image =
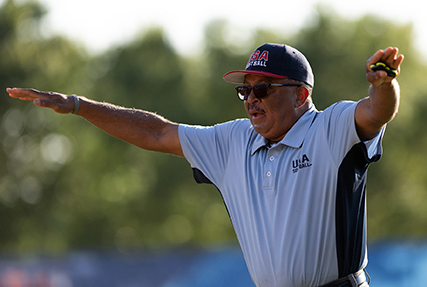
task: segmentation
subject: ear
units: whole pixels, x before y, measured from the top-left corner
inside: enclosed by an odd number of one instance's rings
[[[296,107],[299,107],[305,104],[307,100],[309,95],[309,91],[304,87],[299,87],[296,91]]]

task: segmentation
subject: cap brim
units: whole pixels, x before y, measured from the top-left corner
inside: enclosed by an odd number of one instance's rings
[[[279,78],[288,78],[285,76],[279,75],[272,73],[260,71],[241,70],[237,70],[235,71],[231,71],[227,73],[223,76],[224,81],[235,84],[243,84],[246,76],[249,74],[265,76]]]

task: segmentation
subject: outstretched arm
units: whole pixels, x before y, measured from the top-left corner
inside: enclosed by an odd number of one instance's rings
[[[368,60],[366,64],[366,75],[367,79],[371,84],[368,97],[359,102],[355,114],[355,120],[358,134],[361,140],[365,141],[374,138],[385,125],[389,122],[397,115],[400,98],[400,92],[399,85],[396,79],[388,76],[386,72],[381,70],[377,71],[373,71],[370,66],[380,61],[385,63],[390,67],[397,70],[398,75],[400,72],[400,66],[403,60],[403,55],[398,55],[398,49],[390,47],[385,50],[379,50],[372,56]]]
[[[184,156],[183,155],[178,135],[178,124],[171,122],[156,114],[142,110],[125,108],[106,103],[102,103],[91,100],[84,97],[79,97],[79,109],[78,114],[96,126],[114,137],[135,145],[144,149],[168,153],[180,156]],[[37,106],[50,108],[56,112],[63,114],[72,113],[75,108],[75,103],[72,96],[50,92],[43,92],[32,89],[8,88],[7,91],[11,97],[34,102]]]

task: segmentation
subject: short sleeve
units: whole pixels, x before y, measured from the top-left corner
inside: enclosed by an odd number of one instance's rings
[[[361,141],[357,133],[355,121],[355,112],[358,102],[346,101],[342,101],[330,106],[324,111],[322,117],[326,136],[330,147],[330,151],[337,163],[340,163],[341,160],[354,145],[361,142]],[[368,153],[369,158],[373,161],[378,160],[382,153],[381,143],[384,132],[384,128],[375,138],[365,143]]]
[[[184,125],[179,125],[179,137],[182,149],[185,157],[193,169],[197,169],[202,172],[204,176],[217,186],[223,179],[225,170],[228,164],[230,149],[230,144],[236,144],[236,135],[243,130],[247,129],[249,121],[243,120],[237,120],[211,126],[207,127],[200,126]]]

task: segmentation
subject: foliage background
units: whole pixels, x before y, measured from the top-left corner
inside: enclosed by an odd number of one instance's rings
[[[341,99],[357,100],[366,96],[368,88],[364,70],[366,59],[377,50],[396,45],[405,56],[399,81],[403,93],[399,116],[388,126],[383,145],[384,155],[381,161],[371,166],[368,183],[368,234],[370,239],[408,237],[426,237],[427,212],[424,206],[427,199],[426,152],[425,114],[427,110],[426,85],[422,73],[426,67],[415,50],[412,27],[408,25],[401,26],[369,15],[354,21],[345,20],[327,7],[319,6],[311,22],[292,37],[282,38],[275,31],[259,30],[237,43],[230,38],[231,24],[221,20],[211,22],[205,29],[204,50],[189,58],[178,54],[167,40],[161,28],[153,29],[130,42],[97,55],[90,55],[85,48],[61,36],[45,38],[39,25],[47,11],[39,2],[6,0],[0,8],[0,90],[15,86],[79,94],[93,99],[157,112],[170,120],[183,123],[209,125],[245,116],[243,107],[234,94],[234,88],[222,80],[222,75],[230,70],[243,68],[252,49],[266,42],[286,43],[296,47],[305,54],[312,64],[316,81],[313,97],[317,108],[322,109]],[[114,248],[126,254],[136,249],[153,249],[169,247],[203,247],[237,242],[220,195],[213,186],[195,184],[189,164],[182,158],[142,150],[113,138],[76,116],[58,114],[9,98],[4,91],[0,101],[0,138],[0,251],[61,253],[71,249],[92,248]]]

